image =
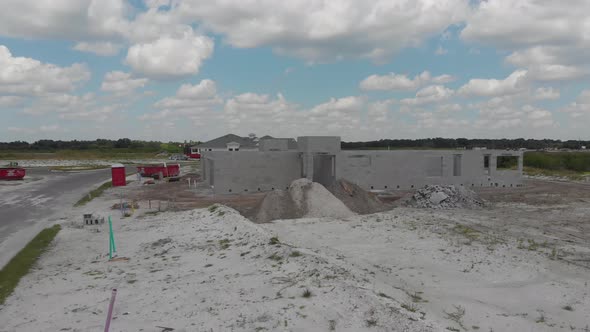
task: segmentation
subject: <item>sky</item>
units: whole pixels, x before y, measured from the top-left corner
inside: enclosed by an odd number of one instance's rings
[[[3,0],[0,15],[0,141],[55,139],[127,138],[160,141],[207,140],[226,134],[290,137],[309,135],[336,135],[347,141],[426,137],[590,139],[590,0],[555,1],[551,0],[288,0]]]

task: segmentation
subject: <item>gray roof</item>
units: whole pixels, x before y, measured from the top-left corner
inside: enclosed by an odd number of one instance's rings
[[[200,144],[193,148],[226,148],[228,143],[235,142],[240,144],[240,148],[257,148],[259,140],[269,139],[273,139],[274,137],[266,135],[258,139],[252,139],[249,137],[243,137],[233,134],[228,134],[217,138]],[[298,146],[296,140],[292,138],[279,138],[288,140],[288,148],[292,150],[297,150]]]
[[[258,140],[255,140],[248,137],[241,137],[237,135],[233,134],[228,134],[217,138],[200,144],[194,147],[197,148],[226,148],[227,143],[234,142],[239,143],[241,148],[256,148],[258,145]]]

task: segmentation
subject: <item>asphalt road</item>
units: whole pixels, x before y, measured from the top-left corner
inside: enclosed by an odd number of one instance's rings
[[[27,175],[23,183],[0,183],[0,268],[33,237],[38,229],[51,225],[51,221],[59,220],[61,212],[72,207],[74,203],[97,184],[110,179],[110,169],[106,169],[81,172],[53,172],[43,168],[27,169]]]

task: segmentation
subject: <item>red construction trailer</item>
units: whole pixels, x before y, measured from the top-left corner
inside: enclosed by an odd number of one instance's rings
[[[180,175],[180,164],[169,164],[163,163],[159,164],[143,165],[137,166],[138,173],[143,177],[159,177],[161,176],[165,178],[168,177],[174,177]]]

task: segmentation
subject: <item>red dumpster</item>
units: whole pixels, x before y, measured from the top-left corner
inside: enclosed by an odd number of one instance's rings
[[[0,180],[19,180],[23,179],[27,171],[23,168],[17,167],[0,167]]]
[[[172,177],[180,175],[180,164],[174,164],[168,165],[165,163],[161,164],[157,164],[145,165],[136,166],[138,171],[143,177],[155,177],[153,176]]]
[[[126,177],[125,166],[121,164],[113,164],[111,168],[112,178],[112,185],[113,187],[118,186],[125,186],[126,184]]]

